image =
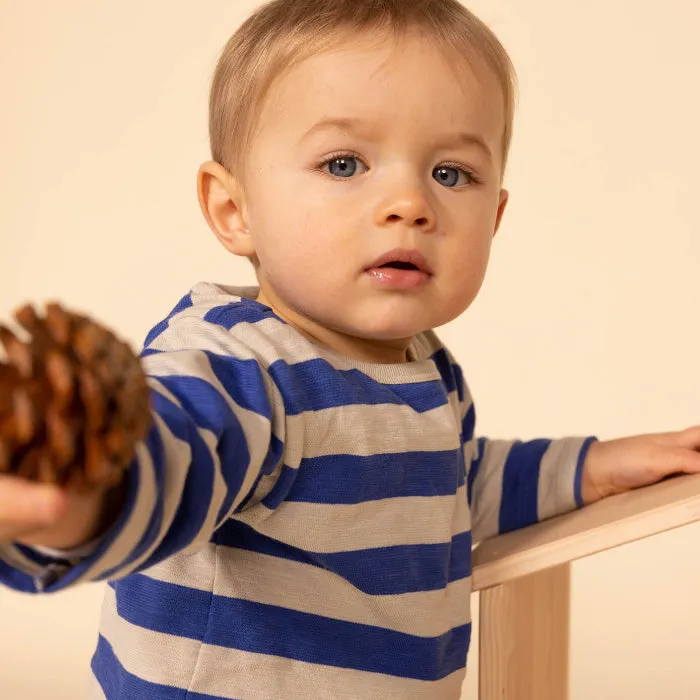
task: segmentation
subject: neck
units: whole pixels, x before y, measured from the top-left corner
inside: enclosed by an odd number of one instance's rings
[[[322,346],[347,357],[364,362],[391,364],[408,362],[408,349],[413,338],[384,340],[357,337],[320,324],[288,307],[271,290],[266,290],[261,287],[257,302],[269,307],[282,319],[316,345]]]

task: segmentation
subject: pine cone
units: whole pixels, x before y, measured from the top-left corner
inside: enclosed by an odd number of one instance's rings
[[[65,310],[58,304],[47,304],[45,318],[40,318],[30,304],[21,308],[13,315],[30,336],[25,343],[7,327],[0,325],[0,340],[6,351],[8,364],[0,363],[0,473],[10,473],[33,481],[57,484],[70,490],[81,491],[118,484],[134,455],[135,444],[146,436],[151,423],[149,389],[139,361],[127,344],[117,339],[113,333],[87,317]]]

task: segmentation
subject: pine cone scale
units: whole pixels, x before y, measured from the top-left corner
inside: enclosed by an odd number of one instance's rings
[[[0,325],[0,340],[6,352],[8,364],[0,362],[0,472],[9,472],[25,478],[78,490],[118,484],[133,457],[136,443],[145,437],[151,423],[149,388],[139,361],[128,345],[120,340],[110,331],[85,316],[70,312],[55,303],[47,305],[45,317],[41,318],[30,304],[15,312],[15,319],[30,337],[25,343],[8,327]]]

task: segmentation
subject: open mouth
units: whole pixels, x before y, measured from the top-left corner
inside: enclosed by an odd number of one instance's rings
[[[374,272],[381,275],[383,280],[397,279],[400,274],[401,279],[413,280],[418,279],[424,281],[433,275],[425,256],[417,249],[396,248],[376,258],[366,269],[365,272]]]
[[[379,269],[386,268],[390,268],[404,270],[419,270],[418,266],[412,263],[408,262],[395,261],[381,265]]]

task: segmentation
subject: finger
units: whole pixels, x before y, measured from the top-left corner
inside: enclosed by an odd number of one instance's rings
[[[20,478],[4,475],[0,479],[0,540],[6,540],[16,533],[47,526],[55,522],[60,516],[65,506],[65,495],[55,486],[32,483]]]
[[[700,426],[695,426],[679,432],[679,445],[691,450],[700,450]]]
[[[700,426],[693,426],[681,431],[665,433],[658,435],[658,439],[661,444],[683,448],[696,451],[700,450]]]
[[[659,453],[657,459],[664,475],[677,474],[681,473],[688,474],[696,474],[700,473],[700,452],[682,447],[678,447],[671,450],[666,449]]]

